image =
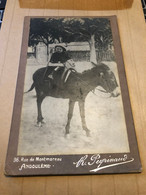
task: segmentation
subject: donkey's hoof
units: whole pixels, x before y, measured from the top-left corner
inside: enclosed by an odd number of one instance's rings
[[[38,123],[34,126],[41,127],[46,123],[43,121],[39,121],[41,122],[36,122]]]
[[[92,136],[90,134],[90,131],[86,131],[86,136],[88,137]]]
[[[87,127],[83,127],[83,129],[85,132],[87,137],[90,137],[90,131]]]
[[[69,134],[65,134],[65,138],[68,139],[70,138],[70,134],[68,133]]]
[[[42,126],[43,125],[46,124],[46,121],[42,120],[44,121],[41,121]]]
[[[90,137],[90,131],[87,127],[86,129],[84,129],[87,137]]]
[[[42,122],[36,122],[38,123],[34,126],[38,127],[42,127]]]

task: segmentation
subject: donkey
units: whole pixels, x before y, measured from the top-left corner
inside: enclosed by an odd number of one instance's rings
[[[53,79],[44,78],[44,76],[48,75],[56,68],[54,67],[49,66],[46,71],[46,67],[38,69],[33,75],[33,83],[31,87],[27,92],[31,91],[35,88],[36,92],[37,102],[37,107],[38,111],[37,122],[39,126],[42,126],[44,122],[43,123],[43,118],[42,114],[41,105],[43,101],[46,96],[50,96],[56,98],[70,99],[69,100],[68,118],[67,123],[65,129],[65,135],[69,135],[70,123],[73,115],[73,111],[75,103],[76,102],[78,102],[80,113],[83,131],[84,129],[88,137],[90,135],[90,131],[87,126],[86,124],[85,115],[85,101],[87,96],[89,92],[94,91],[97,86],[101,86],[102,87],[104,92],[107,93],[111,94],[112,97],[116,97],[120,94],[115,90],[118,86],[116,79],[114,74],[107,65],[106,65],[102,63],[97,65],[93,64],[93,68],[89,70],[87,70],[81,73],[79,73],[75,71],[71,71],[69,76],[66,82],[63,83],[63,86],[60,86],[61,78],[62,75],[64,71],[64,67],[60,67],[58,71],[54,71],[53,75],[54,79],[52,80]],[[65,63],[69,63],[71,62],[67,62]]]

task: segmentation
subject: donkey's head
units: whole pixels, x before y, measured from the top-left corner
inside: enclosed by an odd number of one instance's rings
[[[96,68],[98,80],[99,85],[103,88],[105,93],[110,93],[112,97],[116,97],[120,94],[117,90],[118,84],[116,80],[116,78],[114,74],[110,69],[109,67],[104,64],[102,64],[96,67]]]

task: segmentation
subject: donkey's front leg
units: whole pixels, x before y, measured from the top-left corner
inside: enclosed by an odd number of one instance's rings
[[[90,131],[87,127],[85,117],[85,100],[83,99],[79,101],[79,105],[80,113],[82,124],[83,130],[87,131],[86,132],[86,135],[89,136],[90,136]]]
[[[65,130],[66,129],[65,135],[69,134],[70,123],[73,115],[73,112],[75,101],[69,100],[69,105],[68,116],[68,120],[66,126]]]

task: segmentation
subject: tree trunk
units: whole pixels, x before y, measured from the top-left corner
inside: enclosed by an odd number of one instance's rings
[[[50,59],[48,58],[50,58],[49,53],[49,44],[45,45],[47,46],[47,61],[49,62]]]
[[[91,35],[91,40],[89,41],[90,51],[90,62],[92,62],[96,64],[97,64],[97,59],[95,45],[95,35],[93,35],[95,34]]]
[[[52,55],[52,52],[49,46],[49,44],[48,42],[47,49],[47,64],[48,66]]]

